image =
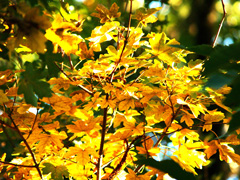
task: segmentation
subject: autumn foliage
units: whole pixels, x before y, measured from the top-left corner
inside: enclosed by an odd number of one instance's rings
[[[11,11],[0,12],[1,26],[1,31],[7,33],[6,38],[1,39],[0,53],[8,49],[6,56],[11,57],[22,57],[28,55],[37,56],[36,60],[26,62],[16,69],[9,69],[0,72],[0,125],[0,133],[5,134],[7,129],[20,139],[12,154],[1,153],[0,169],[6,179],[51,179],[58,180],[66,178],[79,180],[90,179],[124,179],[128,180],[137,179],[151,180],[151,178],[166,179],[170,176],[179,179],[186,177],[193,179],[197,177],[197,170],[209,165],[212,156],[217,153],[220,160],[240,164],[240,156],[234,153],[233,147],[240,144],[238,137],[239,131],[234,131],[220,138],[212,129],[215,124],[228,124],[231,120],[231,109],[223,104],[224,96],[231,91],[230,87],[224,86],[219,89],[213,89],[206,86],[207,79],[202,75],[204,60],[186,61],[185,57],[192,52],[179,48],[180,43],[173,39],[168,38],[164,32],[156,32],[144,33],[143,28],[157,21],[154,14],[162,8],[145,9],[141,8],[134,13],[130,11],[127,25],[123,26],[120,20],[119,6],[115,3],[109,8],[99,4],[91,17],[99,18],[101,24],[93,29],[90,37],[82,37],[81,32],[84,27],[84,20],[71,21],[56,13],[51,14],[23,4],[12,4],[21,18],[17,19]],[[164,168],[164,164],[178,168],[182,175],[172,173],[171,168]],[[137,25],[133,28],[130,21],[136,21]],[[210,138],[204,138],[203,133],[210,134]],[[10,161],[6,160],[6,156],[11,157]],[[102,49],[103,45],[107,45],[106,49]]]

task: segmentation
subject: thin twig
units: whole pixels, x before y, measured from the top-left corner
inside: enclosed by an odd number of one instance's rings
[[[115,66],[111,74],[110,75],[111,79],[110,77],[110,82],[114,81],[113,80],[113,77],[115,72],[123,57],[122,57],[127,44],[130,32],[131,21],[132,17],[132,0],[128,0],[130,1],[130,6],[129,19],[127,32],[124,42],[123,48],[121,52],[119,60],[117,61]]]
[[[34,167],[36,166],[28,165],[14,164],[15,163],[5,162],[0,160],[0,163],[10,165],[22,167],[32,168],[36,168]]]
[[[72,63],[71,56],[69,54],[68,58],[71,69],[72,70],[74,70],[73,61]]]
[[[35,165],[34,167],[35,167],[38,172],[39,175],[42,180],[42,174],[40,170],[39,165],[37,162],[32,150],[25,138],[23,136],[21,132],[16,124],[13,119],[11,115],[12,114],[8,114],[8,116],[15,128],[21,139],[22,139],[28,150],[31,155],[32,158]]]
[[[0,121],[1,125],[3,125],[14,130],[15,130],[15,128],[1,120]]]
[[[172,123],[179,113],[182,107],[182,105],[180,105],[176,111],[175,113],[173,107],[172,108],[172,112],[173,110],[172,114],[173,114],[170,122],[169,125],[167,125],[164,131],[154,146],[155,147],[159,146],[158,145],[167,134],[167,132],[170,127]],[[183,99],[186,100],[189,95],[188,95]],[[171,106],[173,106],[173,104],[171,102],[170,100]],[[171,99],[170,96],[169,99]]]
[[[33,130],[37,120],[38,112],[39,109],[37,107],[37,111],[35,116],[34,121],[32,125],[32,127],[29,133],[27,138],[25,139],[28,139],[32,133]]]
[[[227,13],[226,13],[225,9],[225,5],[223,0],[221,0],[223,11],[223,16],[221,21],[216,35],[214,40],[212,44],[212,47],[215,47],[216,43],[220,33],[223,23],[225,19]]]
[[[114,178],[121,169],[127,158],[128,153],[131,149],[132,148],[134,143],[135,143],[135,141],[143,137],[144,136],[137,136],[135,139],[134,138],[130,144],[129,146],[128,143],[126,139],[124,141],[127,147],[121,160],[116,167],[111,173],[108,177],[108,179],[106,180],[110,180]]]
[[[74,80],[65,73],[62,68],[59,67],[56,63],[57,62],[54,62],[55,64],[58,68],[70,81],[74,82]],[[93,92],[84,87],[85,86],[79,85],[75,85],[86,92],[91,95],[93,95]]]

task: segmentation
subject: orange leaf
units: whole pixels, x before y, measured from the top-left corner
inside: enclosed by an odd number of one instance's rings
[[[108,21],[112,21],[115,17],[116,18],[120,17],[121,13],[119,12],[118,11],[119,8],[116,3],[113,3],[109,11],[105,6],[104,6],[100,4],[96,7],[96,11],[98,11],[98,13],[92,13],[91,15],[96,17],[99,18],[101,23],[104,23]]]

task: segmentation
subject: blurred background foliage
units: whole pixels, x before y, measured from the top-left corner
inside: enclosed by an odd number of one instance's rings
[[[164,31],[169,38],[174,38],[184,46],[198,54],[188,58],[204,58],[208,57],[212,61],[207,61],[205,66],[207,74],[205,74],[210,80],[208,85],[214,87],[220,87],[225,84],[230,85],[233,89],[232,93],[228,95],[226,102],[236,113],[233,116],[232,124],[230,124],[231,130],[235,130],[240,127],[240,122],[239,117],[240,113],[239,92],[240,92],[239,63],[240,56],[238,50],[240,50],[240,0],[224,0],[227,15],[217,41],[218,46],[213,49],[211,45],[217,33],[223,14],[223,10],[221,0],[139,0],[133,0],[133,12],[140,7],[150,8],[163,7],[155,16],[160,20],[143,28],[145,32],[159,32]],[[83,31],[79,33],[83,39],[90,36],[93,29],[97,26],[101,25],[99,19],[91,16],[98,4],[102,4],[108,8],[116,1],[122,14],[119,20],[123,25],[127,25],[129,16],[129,4],[128,0],[0,0],[0,71],[8,69],[19,69],[23,68],[26,62],[33,63],[34,67],[42,71],[49,58],[59,61],[68,61],[62,57],[46,52],[45,54],[27,53],[29,51],[21,47],[10,53],[3,43],[11,36],[10,29],[6,29],[4,25],[3,15],[7,12],[8,16],[12,18],[17,18],[21,17],[21,12],[16,12],[16,4],[19,6],[27,4],[32,7],[36,6],[51,19],[50,14],[61,14],[66,21],[74,22],[74,25],[83,23]],[[199,172],[198,179],[207,180],[234,180],[240,178],[240,174],[239,167],[231,166],[229,167],[226,163],[219,161],[216,154],[217,159],[210,165]],[[6,135],[14,137],[16,136],[13,134],[6,133],[0,136],[0,152],[12,152],[19,139],[11,138],[12,142],[6,141]],[[47,79],[53,76],[56,76],[59,70],[53,67],[53,71],[46,73],[43,77]],[[213,129],[219,136],[224,135],[223,126],[217,126]],[[109,45],[103,43],[102,46],[103,51]],[[77,62],[78,57],[73,56],[72,60]],[[234,150],[240,155],[240,148]],[[132,26],[136,25],[136,21],[132,20]],[[48,49],[52,44],[47,44]]]

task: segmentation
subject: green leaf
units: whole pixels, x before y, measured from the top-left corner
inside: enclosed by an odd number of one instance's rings
[[[233,115],[229,125],[229,128],[227,133],[231,133],[236,130],[240,128],[240,118],[239,120],[240,115],[240,111],[239,111]]]
[[[240,69],[240,64],[237,64],[236,61],[238,61],[240,59],[240,55],[238,51],[239,51],[240,43],[236,43],[229,46],[217,46],[215,47],[213,52],[210,55],[210,56],[209,60],[205,62],[205,68],[204,75],[210,75],[211,73],[218,72],[220,68],[221,69],[228,71],[229,70],[235,70],[239,71]]]
[[[240,99],[240,94],[239,96],[240,88],[240,75],[238,75],[233,81],[231,85],[232,89],[230,93],[226,95],[226,100],[225,98],[224,104],[231,107],[232,109],[237,111],[240,107],[240,103],[239,105]]]
[[[136,164],[150,166],[164,172],[169,174],[172,178],[174,178],[178,180],[194,180],[196,179],[193,174],[190,173],[183,170],[177,163],[172,160],[167,160],[157,161],[153,159],[149,158],[147,159],[141,159],[135,162],[138,163]]]
[[[43,61],[44,65],[47,65],[48,74],[48,78],[55,77],[57,77],[59,72],[60,72],[60,71],[57,66],[56,66],[54,62],[56,61],[57,62],[63,62],[64,60],[64,59],[60,53],[55,54],[54,52],[53,54],[53,43],[52,45],[51,41],[47,41],[46,45],[47,47],[47,52],[44,54],[39,54],[41,60]]]
[[[237,72],[231,71],[228,72],[224,74],[225,73],[215,73],[211,74],[207,82],[206,86],[211,87],[215,89],[218,89],[225,85],[229,85],[232,84],[232,83],[236,77],[237,76]]]
[[[171,45],[169,46],[174,47],[188,50],[189,51],[194,52],[199,55],[208,56],[213,52],[213,48],[209,45],[201,45],[189,47],[187,47],[183,45]]]
[[[47,174],[51,173],[51,179],[56,180],[64,180],[64,177],[69,177],[69,173],[66,167],[62,165],[58,166],[55,167],[55,166],[50,163],[45,163],[42,165],[46,166],[42,169],[43,173],[43,174]]]
[[[37,106],[37,100],[38,100],[34,93],[32,85],[27,82],[26,79],[21,79],[19,83],[18,94],[24,94],[24,97],[27,104],[30,104],[34,106]]]
[[[50,93],[53,91],[51,91],[49,83],[42,81],[35,81],[32,85],[35,93],[36,93],[39,98],[47,97],[51,97],[52,94]]]
[[[46,75],[44,71],[38,67],[38,62],[34,61],[33,63],[27,62],[25,63],[26,69],[25,71],[21,73],[21,75],[19,85],[18,94],[24,94],[24,96],[26,103],[31,104],[34,106],[38,106],[37,105],[38,98],[49,97],[51,96],[52,92],[48,83],[42,80]]]

